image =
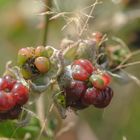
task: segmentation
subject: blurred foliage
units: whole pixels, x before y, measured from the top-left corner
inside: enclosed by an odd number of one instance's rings
[[[140,112],[139,108],[140,104],[139,100],[140,98],[140,89],[135,84],[131,82],[125,85],[119,84],[114,82],[112,86],[115,92],[113,100],[109,107],[105,110],[101,110],[90,108],[80,112],[80,116],[82,120],[86,120],[99,139],[100,140],[139,140],[140,138],[139,127],[140,119]],[[0,65],[1,63],[0,71],[1,75],[5,68],[5,63],[9,60],[13,60],[16,64],[16,58],[18,49],[22,47],[33,46],[35,47],[40,44],[42,33],[41,28],[43,25],[43,21],[42,17],[36,14],[45,7],[41,1],[33,3],[34,0],[29,1],[27,0],[0,0]],[[138,1],[134,5],[124,3],[127,1],[119,0],[103,0],[103,4],[97,6],[94,14],[95,18],[89,22],[90,32],[98,30],[107,33],[109,37],[116,36],[122,38],[131,49],[132,50],[140,48],[140,14],[139,17],[129,21],[129,20],[123,25],[120,21],[124,22],[124,19],[128,12],[132,12],[134,10],[139,10],[140,2]],[[15,122],[7,121],[9,122],[0,122],[0,136],[5,137],[14,138],[18,140],[25,138],[26,136],[33,140],[37,138],[40,132],[39,122],[33,116],[31,120],[27,126],[23,127],[18,127]],[[62,32],[61,29],[65,24],[64,19],[61,18],[50,21],[48,36],[48,40],[47,44],[52,45],[58,47],[61,40],[64,36],[74,36],[75,34],[73,28],[68,28]],[[53,6],[60,12],[75,11],[88,6],[94,2],[91,0],[54,0]],[[127,68],[127,71],[135,75],[140,79],[140,74],[139,72],[140,66],[134,66],[136,67]],[[38,10],[34,10],[34,6],[38,8]],[[40,139],[45,139],[47,138],[42,136]],[[140,59],[140,56],[134,59]],[[28,2],[30,3],[28,6]]]

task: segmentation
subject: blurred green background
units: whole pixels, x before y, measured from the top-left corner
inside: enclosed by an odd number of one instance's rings
[[[131,80],[126,84],[121,83],[114,80],[112,87],[114,90],[114,96],[113,100],[110,105],[106,109],[102,110],[91,107],[83,111],[79,111],[79,117],[80,121],[85,121],[98,140],[140,140],[140,126],[139,128],[140,120],[140,88]],[[16,59],[17,53],[19,48],[31,46],[35,47],[41,43],[42,39],[43,30],[42,29],[44,23],[43,16],[38,14],[46,8],[43,0],[0,0],[0,67],[1,76],[5,69],[5,65],[7,61],[11,60],[16,64]],[[113,36],[119,37],[124,40],[129,47],[132,51],[140,49],[140,0],[103,0],[101,4],[96,7],[94,13],[94,19],[91,19],[89,23],[89,31],[101,31],[107,34],[110,38]],[[34,140],[38,136],[40,131],[39,122],[33,117],[31,121],[26,127],[17,127],[14,122],[0,122],[0,136],[3,137],[19,139],[29,139]],[[62,17],[50,21],[49,26],[47,44],[54,46],[58,48],[61,41],[65,36],[69,36],[73,38],[77,35],[72,25],[63,31],[61,29],[66,23]],[[95,1],[91,0],[53,0],[53,9],[58,12],[76,12],[81,9],[90,6]],[[140,74],[139,72],[140,66],[138,65],[125,69],[129,72],[134,75],[138,78],[140,78]],[[134,60],[140,60],[139,54]],[[44,135],[39,139],[47,139]],[[85,10],[85,12],[89,13],[89,10]],[[85,135],[83,132],[81,135]],[[87,137],[87,140],[91,139]],[[74,140],[79,140],[78,138]]]

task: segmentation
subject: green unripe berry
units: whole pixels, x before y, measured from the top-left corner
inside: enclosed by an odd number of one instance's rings
[[[46,46],[45,49],[47,52],[48,57],[51,57],[54,51],[53,47],[49,46]]]
[[[49,46],[45,47],[41,46],[38,46],[35,50],[35,56],[39,57],[38,56],[50,57],[53,53],[53,49]]]
[[[27,60],[28,59],[34,56],[34,48],[32,47],[26,47],[28,48],[23,48],[18,51],[18,60],[17,61],[19,62],[17,62],[19,66],[22,66]]]

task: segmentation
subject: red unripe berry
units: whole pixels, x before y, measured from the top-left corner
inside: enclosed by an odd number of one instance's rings
[[[90,76],[88,72],[80,66],[78,65],[74,65],[72,68],[72,77],[76,80],[84,81],[87,80],[89,76]]]
[[[96,70],[95,66],[94,68],[91,62],[85,59],[78,59],[80,60],[75,60],[72,65],[72,75],[75,80],[78,80],[83,81],[87,80],[92,73],[92,72]]]
[[[94,68],[91,62],[89,60],[85,59],[78,59],[80,60],[75,60],[72,65],[73,66],[74,65],[78,65],[85,69],[89,74],[93,74],[91,73],[96,70],[95,66]]]
[[[0,78],[0,90],[3,90],[7,88],[7,84],[6,80],[5,80],[2,78]]]
[[[111,81],[111,77],[106,73],[93,73],[90,78],[90,82],[92,83],[95,88],[99,89],[103,89],[107,87],[110,83]]]
[[[103,73],[102,75],[102,79],[103,78],[105,83],[107,84],[105,85],[109,85],[111,81],[111,78],[109,74],[105,73]]]
[[[11,93],[7,93],[4,91],[0,91],[0,112],[4,112],[9,110],[14,107],[16,103],[14,98],[13,97],[12,95],[11,97]]]
[[[96,41],[98,43],[102,40],[103,36],[104,35],[100,32],[93,32],[92,35],[92,39]]]
[[[13,88],[11,92],[13,93],[13,97],[16,99],[16,103],[20,105],[24,105],[28,100],[29,96],[29,91],[27,87],[26,87],[21,83],[16,83]]]
[[[0,90],[9,90],[10,91],[13,87],[16,82],[17,81],[10,76],[11,75],[7,75],[2,78],[0,78]]]
[[[7,83],[7,87],[5,88],[8,88],[10,91],[12,89],[17,80],[15,80],[12,76],[8,75],[7,75],[3,77],[3,80]]]

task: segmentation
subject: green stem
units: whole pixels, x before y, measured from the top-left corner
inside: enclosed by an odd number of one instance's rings
[[[42,45],[45,46],[48,38],[47,39],[48,34],[49,22],[50,15],[49,17],[49,15],[45,15],[44,19],[45,17],[45,25],[43,31]],[[47,11],[51,10],[49,8],[52,6],[52,0],[46,0],[46,3],[47,7],[50,7],[45,9],[47,10],[45,11]]]
[[[45,111],[44,102],[45,94],[42,93],[42,94],[38,100],[37,99],[36,105],[37,115],[38,115],[40,119],[40,123],[41,129],[40,133],[37,139],[40,139],[40,137],[44,131],[46,135],[47,133],[47,118],[45,116]],[[41,45],[45,46],[47,41],[48,34],[49,22],[49,15],[46,15],[44,16],[45,20],[45,25],[43,29],[43,33],[41,41]],[[52,0],[46,0],[45,2],[47,9],[46,7],[45,11],[49,11],[52,3]]]

